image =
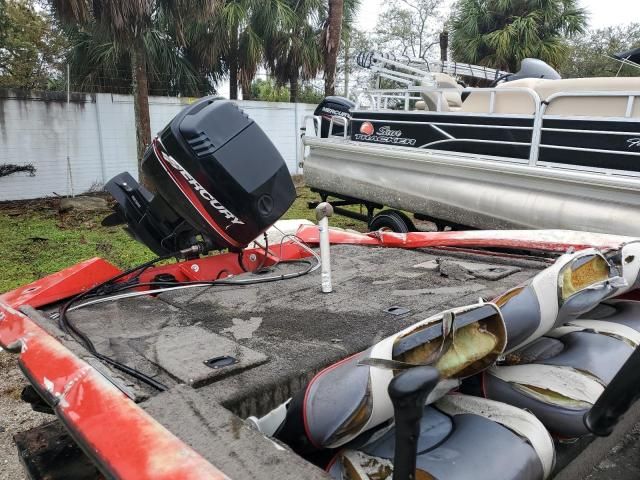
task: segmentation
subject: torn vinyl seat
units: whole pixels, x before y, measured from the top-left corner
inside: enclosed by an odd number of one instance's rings
[[[640,332],[640,301],[613,298],[602,302],[593,309],[581,316],[580,319],[594,321],[604,321],[602,322],[612,321],[620,325],[624,325]]]
[[[362,433],[391,421],[393,417],[393,407],[387,389],[396,372],[419,365],[433,365],[439,372],[442,379],[427,401],[432,402],[459,384],[461,379],[475,374],[491,366],[503,351],[506,343],[506,334],[502,317],[497,307],[490,303],[480,303],[437,314],[413,325],[381,341],[372,347],[326,368],[318,373],[305,388],[284,405],[279,407],[261,419],[251,419],[261,431],[286,443],[303,456],[325,449],[342,446]]]
[[[392,419],[393,407],[386,390],[396,371],[418,365],[435,365],[443,379],[427,400],[429,404],[460,384],[460,380],[480,372],[493,364],[505,349],[513,349],[537,339],[551,329],[592,309],[602,300],[616,292],[624,283],[610,263],[597,249],[586,249],[562,255],[553,265],[536,275],[530,282],[506,293],[495,300],[500,309],[491,303],[462,307],[424,320],[380,342],[369,349],[328,367],[315,376],[304,389],[291,399],[284,408],[280,407],[262,419],[253,419],[260,430],[288,444],[303,456],[325,449],[341,447],[366,431],[383,425]]]
[[[552,433],[569,438],[577,438],[588,433],[583,421],[584,415],[593,405],[613,378],[640,343],[640,303],[623,300],[608,300],[579,318],[568,322],[527,346],[512,353],[506,357],[506,365],[494,367],[483,373],[483,392],[485,396],[526,409],[535,414]]]
[[[471,479],[478,480],[542,480],[549,476],[553,468],[555,457],[553,441],[544,426],[531,414],[515,407],[491,400],[459,394],[448,394],[432,405],[425,407],[421,421],[416,466],[416,479],[423,480]],[[337,480],[391,480],[393,476],[394,442],[395,432],[393,428],[358,448],[346,448],[337,454],[327,469],[331,477]]]
[[[626,280],[618,274],[618,270],[597,249],[586,249],[560,256],[553,265],[540,272],[526,283],[504,293],[493,300],[502,312],[508,334],[508,341],[505,351],[511,352],[532,342],[554,328],[592,309],[603,300],[621,291],[627,284]]]

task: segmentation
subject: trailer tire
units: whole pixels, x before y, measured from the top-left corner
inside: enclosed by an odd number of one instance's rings
[[[384,230],[399,233],[406,233],[411,231],[415,231],[415,227],[409,217],[403,213],[395,210],[385,210],[375,215],[368,225],[369,231],[373,231]]]

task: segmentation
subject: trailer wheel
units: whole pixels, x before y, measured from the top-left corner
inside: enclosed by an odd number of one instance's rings
[[[404,233],[412,231],[415,231],[415,227],[412,221],[402,212],[394,210],[384,210],[374,216],[372,220],[369,223],[368,227],[370,231],[377,231],[381,230],[386,231],[390,231],[400,233]]]

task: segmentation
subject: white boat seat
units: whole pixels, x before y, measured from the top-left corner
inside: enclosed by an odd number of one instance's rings
[[[458,112],[463,109],[462,108],[462,98],[460,98],[460,105],[456,105],[456,103],[451,101],[447,98],[448,107],[450,112]],[[415,106],[415,110],[426,110],[426,105],[423,100],[418,100]]]
[[[415,109],[434,111],[438,111],[438,98],[441,97],[440,106],[440,111],[457,111],[461,109],[463,103],[460,92],[462,89],[455,79],[449,75],[442,73],[433,73],[429,75],[429,80],[424,82],[425,88],[421,93],[423,103],[418,106],[418,101]],[[433,91],[434,87],[436,89],[447,89],[443,91]]]
[[[640,77],[596,77],[592,78],[563,79],[559,80],[537,79],[521,79],[499,85],[496,94],[493,113],[534,114],[535,106],[533,98],[525,92],[509,90],[527,88],[536,92],[543,102],[556,93],[594,92],[594,97],[572,97],[556,98],[547,106],[546,115],[624,117],[626,112],[628,97],[597,97],[595,92],[635,92],[640,93]],[[490,93],[474,91],[466,98],[461,111],[479,113],[489,113]],[[632,117],[640,118],[640,99],[635,99],[631,113]]]

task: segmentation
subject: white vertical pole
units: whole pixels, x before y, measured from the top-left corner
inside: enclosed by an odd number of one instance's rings
[[[66,147],[67,153],[66,157],[68,174],[69,186],[69,190],[72,197],[75,197],[74,193],[73,180],[72,170],[70,158],[70,154],[69,141],[70,143],[69,132],[71,115],[70,108],[70,68],[68,62],[66,67],[67,81],[67,104],[66,113],[67,117],[66,138]]]
[[[299,155],[300,148],[299,146],[301,141],[300,136],[299,128],[298,111],[298,104],[297,102],[293,104],[294,118],[294,127],[295,133],[294,131],[295,145],[295,156],[296,154],[295,163],[295,175],[299,174],[299,166],[301,159]]]
[[[322,293],[328,293],[332,292],[332,283],[330,259],[330,253],[329,230],[328,218],[333,215],[333,207],[327,202],[321,202],[315,209],[318,222],[320,241],[321,275]]]

